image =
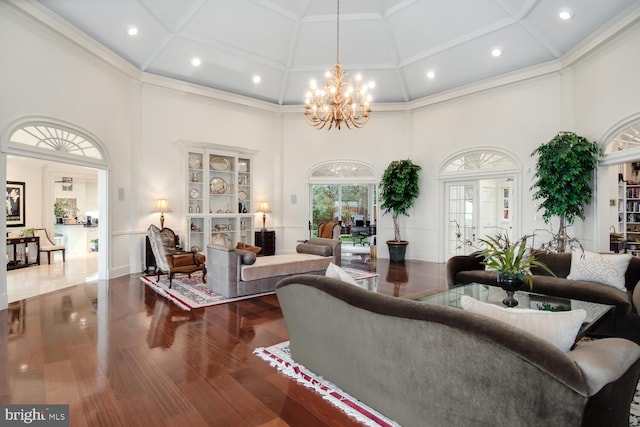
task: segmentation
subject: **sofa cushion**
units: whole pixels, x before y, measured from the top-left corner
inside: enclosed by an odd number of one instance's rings
[[[611,286],[625,292],[625,274],[631,259],[631,254],[600,254],[587,251],[573,250],[571,257],[571,266],[570,273],[567,278],[573,280],[579,280],[599,283]]]
[[[506,308],[479,301],[467,295],[463,295],[460,300],[463,309],[475,313],[484,315],[527,331],[540,338],[544,339],[553,344],[565,352],[569,351],[573,345],[578,332],[586,316],[586,311],[581,309],[562,312],[553,312],[528,309]]]
[[[343,269],[333,263],[330,263],[326,271],[325,276],[334,278],[357,286],[357,283],[353,277]]]
[[[326,257],[332,256],[332,251],[331,247],[314,244],[305,243],[301,243],[297,245],[296,250],[299,253],[303,253],[316,255]]]
[[[262,248],[260,247],[244,244],[246,243],[238,242],[235,249],[239,249],[255,253],[256,254],[260,252]]]
[[[241,281],[247,281],[289,275],[325,271],[332,259],[331,257],[325,257],[309,254],[297,253],[299,254],[287,254],[257,258],[253,265],[241,265]]]

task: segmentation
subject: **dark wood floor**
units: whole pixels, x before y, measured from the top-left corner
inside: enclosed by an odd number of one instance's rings
[[[0,403],[41,404],[69,404],[71,426],[206,426],[354,426],[358,424],[311,391],[284,376],[252,353],[256,347],[272,345],[289,339],[276,296],[257,298],[184,312],[143,285],[137,276],[127,276],[109,281],[108,287],[97,284],[81,285],[19,302],[9,309],[0,311],[0,322],[8,322],[9,330],[0,333]],[[434,292],[445,289],[444,264],[410,261],[398,265],[383,259],[367,263],[359,257],[346,257],[342,265],[377,271],[381,276],[370,281],[370,287],[381,293],[400,297],[423,292]]]

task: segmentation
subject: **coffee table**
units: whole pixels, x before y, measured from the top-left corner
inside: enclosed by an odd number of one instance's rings
[[[578,300],[568,299],[550,296],[523,291],[518,291],[513,295],[519,303],[515,309],[524,308],[553,311],[562,311],[578,309],[584,309],[587,314],[586,318],[577,335],[576,342],[595,327],[606,315],[614,310],[614,306]],[[502,302],[506,295],[505,291],[498,287],[480,284],[472,283],[435,294],[416,298],[414,300],[432,304],[441,305],[457,308],[462,308],[460,302],[461,296],[466,295],[480,301],[497,305],[506,308]]]

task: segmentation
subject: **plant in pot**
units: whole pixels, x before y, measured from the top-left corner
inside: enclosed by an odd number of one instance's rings
[[[539,155],[536,164],[535,182],[530,188],[535,191],[533,195],[533,200],[543,200],[538,208],[544,210],[543,219],[548,225],[552,217],[557,216],[559,220],[558,232],[554,234],[549,242],[543,245],[544,249],[559,252],[565,252],[566,248],[575,244],[581,247],[577,239],[568,237],[567,226],[573,224],[576,217],[585,219],[585,207],[591,203],[593,190],[593,173],[603,153],[602,149],[596,142],[592,142],[572,132],[559,132],[553,139],[534,150],[532,156]]]
[[[512,242],[507,233],[499,233],[495,236],[489,236],[479,240],[484,247],[480,252],[479,256],[484,258],[482,264],[486,265],[488,268],[497,272],[497,281],[500,287],[507,291],[507,296],[502,303],[509,307],[515,307],[519,303],[513,296],[515,291],[520,290],[525,282],[526,282],[531,290],[533,286],[533,277],[531,272],[531,268],[539,268],[554,276],[556,275],[543,263],[537,260],[535,256],[527,247],[527,241],[530,235],[525,235],[516,241]]]
[[[384,172],[381,183],[382,192],[381,197],[381,208],[385,214],[391,211],[394,227],[394,240],[387,241],[391,261],[398,262],[404,261],[407,246],[409,242],[401,239],[399,221],[399,216],[404,215],[409,216],[408,211],[412,206],[419,193],[419,175],[420,167],[408,159],[406,160],[397,160],[390,163]]]
[[[54,205],[54,215],[56,218],[56,222],[58,223],[62,223],[62,219],[65,213],[66,212],[62,203],[60,202],[55,202]]]

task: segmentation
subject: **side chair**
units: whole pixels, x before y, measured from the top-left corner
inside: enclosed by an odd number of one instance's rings
[[[60,251],[62,254],[63,263],[66,261],[65,256],[65,245],[58,245],[54,244],[50,238],[46,229],[44,228],[34,228],[34,236],[39,237],[40,252],[46,252],[47,256],[48,264],[52,263],[51,262],[51,253],[53,252]]]
[[[156,269],[157,277],[156,282],[159,282],[161,274],[169,275],[169,289],[172,285],[172,280],[176,273],[181,273],[186,274],[191,278],[191,274],[197,271],[203,271],[203,280],[206,284],[207,277],[206,258],[203,254],[195,252],[186,252],[178,250],[175,245],[176,239],[175,233],[171,229],[167,228],[160,229],[152,224],[147,231],[151,248],[156,259]]]

